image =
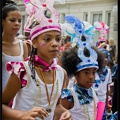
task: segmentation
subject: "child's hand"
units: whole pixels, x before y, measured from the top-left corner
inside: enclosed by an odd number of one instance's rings
[[[48,116],[48,112],[44,109],[40,107],[35,107],[29,111],[24,112],[24,113],[21,115],[20,120],[37,120],[34,118],[38,117],[42,119],[45,119],[43,118]]]
[[[59,120],[72,120],[72,118],[71,113],[67,110],[64,112],[63,112]]]

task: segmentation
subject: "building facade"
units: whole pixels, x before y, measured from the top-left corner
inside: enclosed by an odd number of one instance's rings
[[[117,31],[118,25],[118,18],[117,14],[115,10],[115,4],[117,7],[117,0],[65,0],[65,4],[60,4],[58,1],[60,0],[55,0],[55,4],[54,6],[60,14],[60,22],[63,23],[64,21],[64,16],[69,14],[73,15],[77,17],[82,21],[87,21],[91,23],[93,26],[93,24],[95,21],[104,22],[109,26],[109,30],[108,39],[113,38],[116,45],[118,48],[117,43],[118,45],[118,29]],[[24,25],[27,17],[27,13],[25,12],[24,1],[25,0],[16,0],[17,3],[21,11],[22,15],[22,25],[20,31],[21,34],[24,34]],[[99,32],[96,32],[96,35],[94,36],[95,44],[97,41],[99,36]],[[42,0],[44,1],[46,0]]]

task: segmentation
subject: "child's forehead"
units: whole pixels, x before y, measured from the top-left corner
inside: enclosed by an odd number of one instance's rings
[[[96,68],[94,67],[89,67],[91,68],[86,68],[80,71],[87,71],[96,70]]]
[[[56,35],[60,35],[61,37],[61,33],[59,31],[51,30],[53,31],[48,31],[41,34],[41,36],[49,36]]]

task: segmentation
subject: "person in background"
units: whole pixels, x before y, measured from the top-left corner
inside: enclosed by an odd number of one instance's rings
[[[117,110],[118,112],[118,106],[117,108],[118,103],[117,99],[118,100],[117,98],[118,94],[117,90],[118,86],[117,88],[118,84],[118,63],[117,63],[116,63],[113,68],[112,75],[112,77],[114,85],[113,90],[112,103],[112,111],[114,114]],[[118,62],[118,56],[117,58],[117,62]]]
[[[102,120],[106,120],[107,115],[106,108],[107,110],[108,100],[108,83],[109,85],[112,81],[112,75],[111,77],[112,74],[110,69],[107,64],[108,64],[109,56],[109,52],[104,48],[99,48],[100,51],[104,53],[104,65],[103,63],[104,66],[102,71],[100,72],[98,72],[98,76],[100,77],[96,78],[95,83],[94,82],[93,87],[96,92],[98,96],[99,101],[101,101],[106,102],[106,106],[104,114]]]
[[[20,11],[18,7],[14,1],[11,1],[9,0],[8,3],[4,3],[5,6],[2,9],[2,25],[3,29],[2,34],[2,90],[3,90],[7,83],[8,79],[10,75],[9,72],[8,74],[5,68],[5,64],[10,61],[20,61],[25,60],[28,56],[28,51],[27,46],[24,41],[23,41],[19,39],[17,39],[16,35],[18,32],[20,28],[21,24],[21,19],[22,19]]]
[[[59,54],[61,39],[61,30],[60,26],[58,22],[58,16],[56,16],[57,12],[54,8],[52,8],[54,2],[54,1],[50,0],[50,1],[47,2],[52,4],[46,4],[46,6],[50,8],[51,14],[52,18],[48,18],[45,14],[40,12],[46,10],[46,9],[39,1],[39,4],[30,3],[31,1],[29,3],[33,7],[34,7],[35,12],[34,10],[35,21],[31,28],[30,35],[32,43],[32,50],[30,55],[30,59],[26,61],[16,62],[7,62],[6,67],[7,71],[11,73],[10,77],[6,86],[2,94],[2,111],[3,119],[7,120],[44,120],[53,120],[54,113],[57,116],[59,116],[60,120],[72,120],[72,118],[70,112],[62,106],[60,101],[61,97],[61,92],[63,88],[66,88],[66,76],[67,76],[66,72],[62,67],[58,65],[54,59],[55,57],[56,59],[58,52]],[[9,102],[13,99],[14,98],[13,104],[12,108],[8,107]],[[35,14],[37,14],[39,13],[39,17]],[[41,9],[38,9],[38,5],[39,7]],[[27,3],[28,4],[28,0]]]
[[[116,44],[115,46],[113,38],[110,38],[109,43],[110,48],[109,53],[110,51],[110,57],[113,62],[115,61],[116,51]]]

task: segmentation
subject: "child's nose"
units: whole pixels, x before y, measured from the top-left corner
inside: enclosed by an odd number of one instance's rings
[[[53,46],[57,46],[58,44],[59,43],[55,40],[53,40],[52,44]]]
[[[90,79],[94,79],[95,75],[91,73],[90,75]]]

